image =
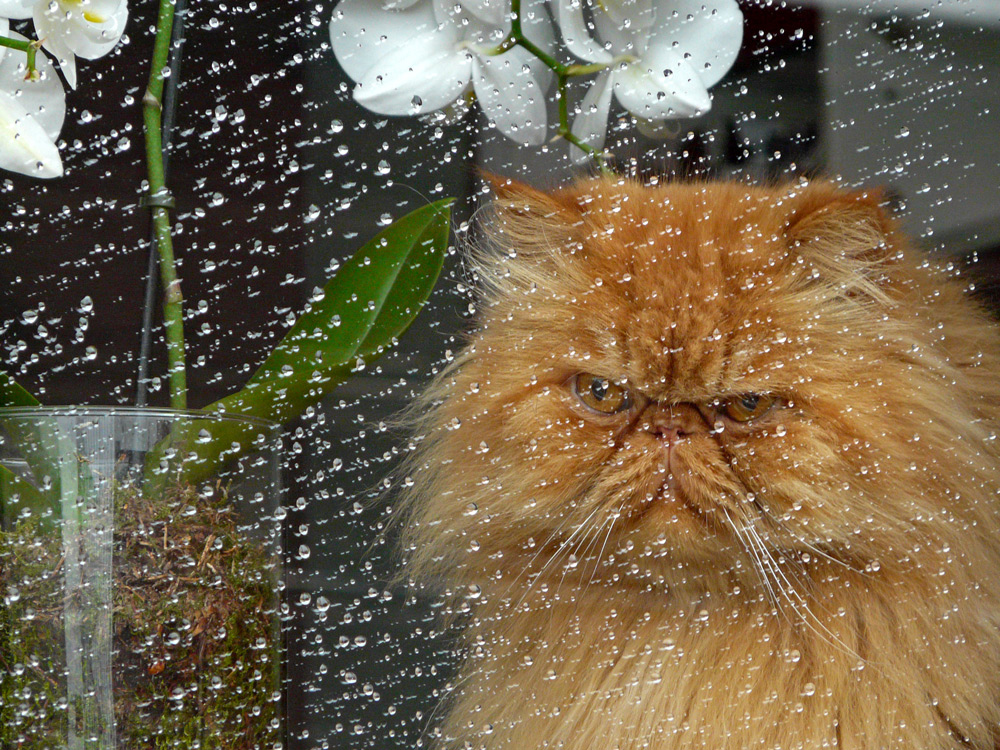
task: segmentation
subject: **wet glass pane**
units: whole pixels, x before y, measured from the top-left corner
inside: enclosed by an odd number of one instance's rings
[[[175,56],[163,73],[177,88],[167,118],[169,203],[186,341],[187,408],[200,411],[241,390],[361,246],[416,209],[453,197],[444,270],[414,324],[379,350],[335,368],[303,342],[334,338],[350,316],[301,341],[304,396],[278,395],[267,416],[282,421],[280,498],[259,504],[267,531],[281,521],[283,654],[281,708],[244,706],[284,715],[280,741],[288,748],[558,747],[893,746],[988,747],[996,731],[998,593],[996,399],[1000,262],[999,13],[990,0],[796,2],[652,0],[513,2],[530,46],[555,60],[555,73],[509,39],[511,1],[179,2]],[[36,53],[46,99],[31,100],[25,50],[12,45],[0,59],[0,185],[0,369],[44,405],[170,406],[171,396],[158,269],[150,260],[151,214],[142,120],[158,3],[103,0],[0,0],[0,38],[70,38],[77,55],[56,46]],[[52,489],[17,448],[26,438],[6,424],[0,452],[0,518],[8,532],[35,493]],[[156,438],[165,458],[226,472],[226,449],[247,459],[265,447],[234,427],[211,456],[189,425]],[[822,286],[852,317],[835,326],[815,295],[793,323],[771,300],[784,262],[808,296],[827,272],[852,271]],[[923,690],[882,723],[864,696],[887,695],[903,683]],[[692,436],[713,447],[672,465],[651,447]],[[34,705],[12,681],[15,663],[0,639],[1,700]],[[66,114],[56,137],[26,130],[25,119],[53,117],[64,89]],[[706,484],[688,499],[664,475],[699,476]],[[549,200],[541,196],[603,172],[616,176]],[[4,559],[7,612],[24,613]],[[892,276],[901,246],[915,277]],[[621,178],[645,186],[625,199],[613,185]],[[592,155],[560,136],[562,100],[567,129]],[[245,746],[274,742],[271,722]],[[123,446],[111,464],[139,461]],[[411,406],[433,381],[441,390]],[[423,565],[417,581],[402,559]],[[7,386],[0,405],[22,398]]]

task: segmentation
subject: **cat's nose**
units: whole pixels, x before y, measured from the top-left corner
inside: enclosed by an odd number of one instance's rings
[[[650,404],[645,425],[646,430],[652,434],[663,439],[672,444],[693,434],[707,431],[704,418],[696,407],[690,404]]]

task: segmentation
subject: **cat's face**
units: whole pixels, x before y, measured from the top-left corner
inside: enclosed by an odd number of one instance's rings
[[[624,570],[640,579],[695,560],[737,561],[769,554],[829,555],[863,564],[909,555],[937,518],[968,526],[976,515],[946,497],[993,480],[978,446],[976,406],[953,380],[971,345],[956,340],[949,355],[940,340],[957,337],[977,313],[946,283],[958,318],[940,317],[925,297],[941,296],[941,283],[918,270],[873,199],[839,192],[827,184],[770,190],[718,184],[649,187],[594,180],[550,197],[521,186],[498,187],[502,197],[491,230],[501,255],[484,260],[479,272],[486,289],[479,328],[453,370],[433,389],[424,443],[418,454],[414,546],[447,565],[482,569],[550,560],[557,573],[578,567]],[[944,491],[940,483],[963,460],[962,475]]]

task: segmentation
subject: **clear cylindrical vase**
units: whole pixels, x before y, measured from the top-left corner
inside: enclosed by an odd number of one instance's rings
[[[282,743],[281,656],[281,507],[279,501],[279,428],[271,423],[234,416],[151,409],[68,407],[0,410],[0,720],[0,747],[104,750],[142,748],[273,748]]]

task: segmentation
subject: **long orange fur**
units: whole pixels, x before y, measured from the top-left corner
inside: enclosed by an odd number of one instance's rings
[[[604,177],[549,194],[497,179],[489,249],[479,255],[476,272],[483,292],[477,324],[464,349],[420,401],[405,506],[404,552],[413,578],[446,586],[460,618],[466,658],[434,733],[439,748],[638,748],[993,748],[1000,736],[1000,458],[996,436],[1000,421],[1000,336],[997,325],[969,298],[962,278],[926,258],[901,235],[874,195],[848,192],[821,181],[765,189],[726,183],[646,185]],[[719,400],[751,392],[781,399],[769,413],[743,424],[720,416],[679,441],[669,462],[651,414],[715,414]],[[630,390],[641,406],[610,417],[587,410],[570,387],[576,373],[591,373]]]

